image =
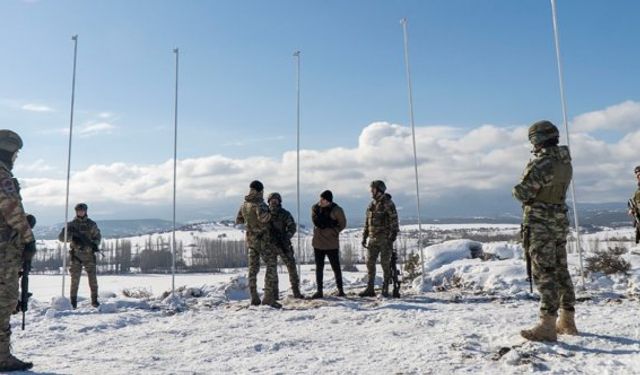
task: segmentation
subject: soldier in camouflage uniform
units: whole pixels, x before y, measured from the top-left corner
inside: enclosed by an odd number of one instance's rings
[[[374,282],[376,270],[376,260],[380,253],[381,263],[384,278],[382,290],[382,294],[385,298],[389,296],[389,286],[391,282],[391,258],[393,249],[393,245],[399,231],[398,215],[394,204],[390,195],[386,193],[386,186],[384,182],[380,180],[376,180],[370,183],[372,200],[366,211],[365,225],[363,235],[362,246],[367,248],[367,257],[368,283],[366,289],[358,294],[363,297],[368,296],[375,296],[374,286]],[[367,238],[370,239],[367,245]]]
[[[24,211],[18,183],[12,174],[13,164],[23,144],[21,139],[15,132],[8,130],[0,130],[0,287],[0,372],[17,371],[23,371],[29,369],[34,365],[30,362],[23,362],[12,355],[10,351],[10,338],[11,334],[10,315],[16,310],[19,294],[18,289],[19,275],[24,257],[32,257],[35,252],[35,240]]]
[[[629,208],[628,214],[634,218],[635,234],[635,241],[637,245],[640,241],[640,224],[638,223],[638,219],[640,216],[640,212],[634,212],[634,210],[638,210],[640,207],[640,166],[636,166],[634,169],[634,173],[636,178],[638,187],[636,191],[630,200],[632,204]]]
[[[71,278],[70,291],[70,300],[74,310],[77,306],[77,295],[83,266],[87,273],[88,277],[91,294],[91,304],[94,308],[99,306],[98,297],[98,289],[96,263],[96,254],[99,250],[99,246],[101,242],[101,233],[96,223],[87,216],[87,212],[88,206],[84,203],[80,203],[75,206],[76,218],[67,224],[67,242],[71,242],[70,249],[70,265],[69,270]],[[59,241],[65,242],[65,228],[63,228],[58,237]]]
[[[527,165],[521,182],[513,188],[513,196],[523,204],[523,245],[531,260],[533,279],[540,295],[540,322],[531,329],[521,331],[521,335],[528,340],[539,341],[557,341],[557,334],[578,334],[574,319],[575,292],[567,264],[566,244],[569,225],[567,207],[565,203],[566,193],[571,181],[572,173],[571,157],[567,146],[559,146],[559,131],[550,121],[539,121],[529,127],[528,136],[534,147],[534,157]],[[558,309],[561,313],[558,319]]]
[[[272,243],[270,229],[271,214],[269,208],[265,203],[263,197],[263,184],[258,180],[250,182],[250,190],[238,212],[236,219],[236,224],[246,224],[246,234],[245,239],[249,254],[249,284],[251,296],[251,304],[254,305],[264,304],[276,308],[282,307],[276,300],[275,291],[278,282],[276,250]],[[266,266],[264,293],[262,303],[260,300],[257,290],[257,276],[260,266],[260,257],[265,262]]]
[[[301,293],[299,287],[300,282],[297,270],[293,247],[291,243],[291,239],[296,232],[296,224],[290,212],[282,207],[282,198],[279,193],[275,192],[269,195],[268,200],[271,216],[270,222],[272,235],[271,238],[279,256],[280,256],[287,268],[293,295],[294,298],[303,299],[304,297]],[[279,297],[278,284],[276,284],[274,294],[277,300]]]

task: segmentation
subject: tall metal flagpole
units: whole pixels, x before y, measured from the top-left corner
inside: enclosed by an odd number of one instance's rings
[[[551,0],[552,17],[557,66],[558,75],[563,117],[563,123],[565,128],[567,145],[570,149],[570,135],[568,127],[567,106],[564,88],[564,83],[559,40],[559,35],[557,17],[556,2],[555,0]],[[579,221],[577,209],[575,187],[575,178],[571,183],[571,189],[572,205],[574,216],[574,221],[576,237],[576,246],[579,256],[582,285],[582,290],[586,289],[585,282],[583,263],[582,248],[580,244],[579,229]]]
[[[72,140],[73,130],[74,112],[75,94],[76,72],[77,55],[78,35],[73,35],[72,39],[74,42],[74,49],[73,68],[72,81],[71,104],[70,115],[69,136],[68,149],[67,172],[65,201],[64,238],[62,260],[63,258],[62,283],[62,292],[61,294],[64,298],[65,292],[66,268],[66,258],[68,242],[68,218],[69,198],[70,176],[71,153],[72,149]]]
[[[175,294],[175,268],[176,246],[175,232],[176,230],[176,197],[177,165],[177,139],[178,131],[177,133],[178,125],[178,100],[179,56],[179,49],[175,48],[173,51],[175,55],[175,92],[174,115],[174,144],[173,167],[173,219],[172,242],[172,294]]]
[[[296,185],[297,207],[296,231],[297,235],[297,245],[298,253],[301,254],[301,244],[300,221],[300,55],[301,53],[298,49],[293,55],[296,61],[296,100],[297,104],[296,115],[297,139],[296,166]],[[298,274],[301,275],[301,270],[300,259],[298,262]]]
[[[420,201],[420,193],[418,171],[417,154],[414,119],[413,101],[411,77],[409,61],[408,41],[407,24],[407,18],[400,19],[403,30],[404,48],[404,56],[407,80],[409,105],[409,114],[412,133],[412,139],[414,159],[415,178],[417,207],[418,225],[418,247],[420,251],[421,270],[424,279],[425,273],[423,256],[422,239],[421,214]]]

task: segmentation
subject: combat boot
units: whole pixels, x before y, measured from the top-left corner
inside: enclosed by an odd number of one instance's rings
[[[70,298],[70,302],[73,309],[76,309],[77,307],[77,296],[71,296]]]
[[[250,288],[251,300],[251,305],[257,306],[261,304],[261,301],[256,289],[257,288]]]
[[[20,371],[24,371],[32,368],[34,363],[30,362],[25,362],[15,357],[11,354],[8,354],[8,356],[0,361],[0,372]]]
[[[578,335],[579,333],[576,326],[574,318],[576,312],[562,309],[560,311],[559,317],[556,323],[556,330],[557,334]]]
[[[358,294],[361,297],[375,297],[374,284],[372,279],[370,279],[367,284],[367,287],[363,291]]]
[[[283,306],[272,298],[264,298],[262,301],[262,305],[267,305],[273,308],[279,309]]]
[[[381,293],[383,297],[388,298],[389,296],[389,282],[384,280]]]
[[[358,294],[361,297],[375,297],[376,295],[373,286],[371,285],[372,286],[367,286],[367,288],[363,291]]]
[[[393,298],[399,298],[401,297],[400,293],[399,288],[395,288],[394,286],[393,292],[392,294]]]
[[[304,299],[305,297],[300,291],[299,287],[296,285],[295,284],[292,288],[293,293],[293,297],[296,299]]]
[[[311,296],[311,299],[322,299],[323,297],[323,291],[321,290],[319,290]]]
[[[99,304],[97,296],[93,295],[91,297],[91,306],[95,308],[99,307],[100,306],[100,302]]]
[[[531,329],[520,331],[521,336],[528,340],[533,341],[550,341],[554,342],[557,341],[556,324],[556,315],[544,314],[540,316],[540,320],[538,324]]]

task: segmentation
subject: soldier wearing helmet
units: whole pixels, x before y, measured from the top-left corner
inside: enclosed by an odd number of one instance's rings
[[[640,242],[640,165],[634,168],[634,174],[636,178],[638,188],[628,203],[629,209],[628,214],[634,218],[634,222],[635,230],[636,234],[635,239],[636,244]]]
[[[398,215],[390,194],[386,193],[386,186],[384,182],[380,180],[371,181],[370,187],[372,200],[367,209],[362,243],[363,247],[367,248],[367,259],[368,281],[366,289],[358,294],[361,296],[375,296],[374,284],[376,269],[375,265],[379,254],[380,255],[383,277],[382,295],[386,297],[389,296],[389,286],[391,283],[391,258],[393,249],[393,245],[399,231]],[[367,245],[367,238],[369,241]]]
[[[62,229],[58,237],[61,242],[65,241],[70,242],[70,261],[69,272],[71,277],[70,292],[70,299],[73,309],[77,308],[77,297],[82,270],[84,268],[87,273],[91,296],[91,304],[94,308],[99,306],[98,297],[97,266],[96,252],[98,252],[102,237],[99,229],[96,223],[87,216],[88,206],[84,203],[78,203],[75,207],[76,217],[66,225],[67,234],[65,238],[65,228]]]
[[[565,203],[567,190],[570,184],[572,176],[571,157],[567,146],[559,146],[559,132],[555,125],[546,120],[537,122],[529,127],[528,136],[533,146],[533,157],[526,166],[521,182],[513,188],[513,196],[523,204],[522,240],[524,248],[531,261],[532,276],[540,295],[540,304],[539,323],[531,329],[521,331],[522,337],[534,341],[557,341],[557,334],[569,334],[574,335],[578,333],[575,323],[575,296],[573,284],[567,265],[566,240],[569,228],[568,211]]]
[[[263,197],[264,187],[260,181],[254,179],[249,186],[250,190],[239,210],[236,219],[236,224],[245,224],[246,228],[245,240],[249,255],[249,286],[251,297],[251,305],[258,305],[263,304],[276,308],[283,307],[276,301],[275,290],[278,283],[276,250],[272,243],[270,227],[271,214],[269,208],[265,202]],[[257,277],[260,267],[260,258],[266,263],[264,294],[261,302],[257,289]]]
[[[299,283],[300,283],[291,239],[296,232],[296,223],[291,213],[282,207],[282,198],[279,193],[274,192],[269,195],[267,200],[271,215],[271,238],[274,246],[287,268],[293,296],[294,298],[301,299],[305,297],[300,293]],[[277,283],[274,292],[276,299],[279,299],[279,291]]]
[[[12,174],[13,165],[23,144],[19,135],[10,130],[0,130],[0,258],[0,273],[3,279],[0,285],[0,372],[29,370],[34,364],[22,361],[12,355],[10,349],[10,338],[11,334],[10,317],[18,304],[18,283],[23,257],[34,254],[36,249],[34,236],[23,207],[19,184]]]

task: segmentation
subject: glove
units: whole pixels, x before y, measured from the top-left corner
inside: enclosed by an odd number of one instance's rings
[[[391,233],[389,236],[390,243],[391,242],[395,242],[395,241],[397,237],[397,233]]]
[[[28,261],[31,261],[36,252],[36,244],[35,240],[26,244],[24,248],[23,255],[24,259]]]
[[[365,238],[367,237],[363,238],[362,242],[362,246],[365,248],[367,248],[367,238]]]

